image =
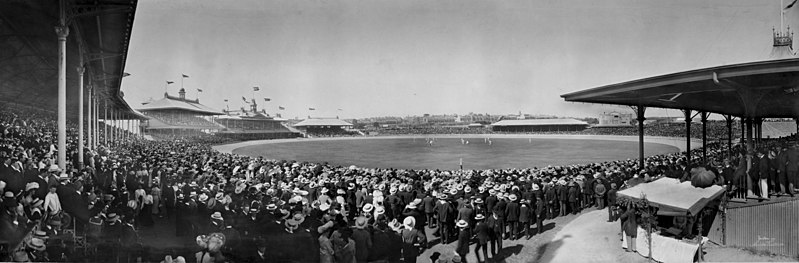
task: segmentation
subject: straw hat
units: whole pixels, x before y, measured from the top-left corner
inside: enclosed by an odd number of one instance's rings
[[[372,204],[365,204],[362,209],[363,211],[363,212],[367,213],[371,213],[373,211],[374,207]]]
[[[413,228],[415,225],[416,224],[415,219],[414,217],[408,216],[403,221],[403,225],[410,228]]]
[[[223,220],[223,218],[220,212],[216,211],[218,212],[214,212],[211,216],[211,219],[218,220]]]
[[[47,248],[46,247],[44,243],[44,240],[41,239],[36,237],[34,237],[27,241],[26,245],[31,248],[38,251],[43,251]]]
[[[365,228],[367,223],[367,219],[364,217],[358,217],[355,222],[355,226],[354,227],[358,229],[363,229]]]

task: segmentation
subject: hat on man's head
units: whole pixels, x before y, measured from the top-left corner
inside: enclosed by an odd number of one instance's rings
[[[372,204],[365,204],[362,209],[363,211],[363,212],[367,213],[371,213],[373,211],[374,207]]]
[[[52,164],[54,165],[50,165],[48,169],[48,172],[60,172],[61,170],[61,169],[58,165]]]

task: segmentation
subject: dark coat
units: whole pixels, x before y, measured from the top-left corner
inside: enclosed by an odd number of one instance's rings
[[[498,199],[495,195],[491,195],[487,197],[486,196],[485,203],[487,211],[493,211],[494,206],[497,204],[498,200]],[[487,214],[486,216],[488,216]]]
[[[458,240],[455,252],[462,255],[468,254],[469,250],[469,245],[471,237],[471,233],[470,229],[467,227],[462,229],[461,229],[458,236]]]
[[[437,219],[441,222],[453,222],[455,218],[455,216],[454,209],[451,203],[447,202],[443,203],[440,202],[436,203],[435,210],[437,211],[439,218]]]
[[[523,203],[519,207],[519,216],[518,221],[521,222],[531,222],[532,213],[533,209],[528,205]]]
[[[491,234],[490,232],[491,230],[486,222],[478,222],[476,225],[474,230],[477,237],[477,241],[481,244],[486,244],[490,239]]]
[[[506,206],[504,213],[507,222],[515,222],[519,220],[519,203],[515,202],[509,202]]]
[[[625,234],[633,238],[637,237],[638,228],[637,219],[634,209],[629,209],[623,213],[620,217],[622,223],[622,227]]]

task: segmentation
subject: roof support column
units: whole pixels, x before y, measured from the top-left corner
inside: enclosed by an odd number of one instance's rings
[[[644,169],[645,165],[644,160],[644,129],[645,113],[646,107],[642,106],[635,107],[637,118],[638,125],[639,145],[639,171]]]
[[[108,122],[109,118],[108,113],[108,108],[107,101],[104,101],[104,105],[103,124],[103,131],[104,135],[103,140],[103,146],[104,144],[107,148],[108,146],[108,135],[109,137],[108,130]]]
[[[706,126],[708,118],[710,114],[710,113],[702,111],[700,115],[701,116],[702,128],[702,160],[704,164],[708,164],[707,153],[707,128]]]
[[[692,115],[692,110],[688,109],[684,110],[683,111],[685,116],[684,118],[686,125],[685,132],[686,130],[686,165],[690,166],[691,162],[691,129]]]
[[[83,100],[84,78],[85,67],[81,66],[77,68],[78,76],[78,106],[78,145],[78,168],[82,170],[84,162],[84,104]],[[81,60],[83,58],[78,58]]]
[[[58,38],[58,126],[58,134],[57,138],[58,148],[58,164],[62,170],[67,170],[66,161],[66,85],[66,43],[69,30],[64,20],[63,7],[64,3],[61,1],[62,16],[60,25],[54,28]]]
[[[752,176],[749,172],[753,164],[753,159],[755,152],[753,142],[753,120],[751,117],[747,117],[745,122],[746,124],[746,147],[747,169],[747,176],[746,181],[747,193],[747,197],[751,197],[754,196],[752,189]]]
[[[87,116],[86,120],[87,130],[87,147],[91,150],[93,146],[93,104],[92,89],[90,85],[87,85],[87,100],[86,104],[87,110]]]
[[[733,117],[730,115],[724,115],[725,121],[726,121],[727,133],[727,155],[730,160],[732,160],[732,148],[731,150],[732,142],[732,122]]]

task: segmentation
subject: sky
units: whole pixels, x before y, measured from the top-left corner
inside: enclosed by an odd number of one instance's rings
[[[140,0],[136,11],[125,71],[132,75],[123,79],[122,89],[129,104],[136,108],[151,98],[160,100],[166,90],[175,96],[183,84],[189,98],[199,97],[201,103],[216,109],[245,107],[241,96],[258,101],[270,114],[280,112],[284,118],[326,117],[357,118],[384,116],[485,113],[498,114],[525,113],[577,117],[595,117],[606,111],[632,111],[626,107],[564,102],[561,94],[642,78],[700,68],[768,59],[772,41],[772,27],[780,28],[781,1],[717,0],[700,1],[690,0],[661,1],[647,0],[522,0],[485,1],[481,0],[326,0]],[[799,6],[785,12],[785,24],[799,26]],[[678,111],[649,109],[646,116],[681,116]]]

